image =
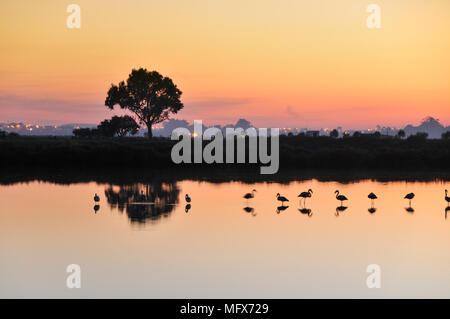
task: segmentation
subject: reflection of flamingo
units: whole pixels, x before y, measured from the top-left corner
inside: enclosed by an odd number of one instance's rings
[[[304,199],[304,205],[306,205],[306,198],[310,198],[312,195],[313,192],[310,188],[307,192],[303,192],[297,196],[300,197]]]
[[[450,210],[450,206],[447,206],[445,209],[445,219],[447,219],[447,214]]]
[[[373,207],[372,207],[368,209],[368,212],[371,214],[375,213],[377,209]]]
[[[415,196],[415,194],[414,193],[411,193],[407,194],[404,198],[404,199],[408,199],[409,201],[409,205],[411,208],[411,201]]]
[[[250,207],[244,207],[243,210],[248,213],[252,213],[254,210],[254,208]]]
[[[276,211],[278,215],[279,213],[280,215],[280,213],[290,207],[288,206],[278,206]]]
[[[377,197],[372,191],[368,196],[369,199],[371,199],[371,203],[373,207],[374,204],[374,200],[378,198]]]
[[[191,199],[187,193],[185,196],[185,199],[188,204],[189,203],[191,202]]]
[[[100,198],[98,194],[96,193],[95,192],[94,198],[94,202],[99,202],[100,200]]]
[[[414,213],[414,209],[412,207],[408,207],[404,209],[406,210],[406,211],[410,213]]]
[[[278,193],[277,194],[277,200],[282,202],[282,205],[284,205],[284,202],[289,201],[286,197],[282,196]]]
[[[254,212],[254,208],[250,207],[244,207],[243,209],[246,213],[250,213],[253,215],[251,216],[256,216],[256,213]]]
[[[311,209],[303,208],[302,209],[298,209],[300,213],[307,215],[309,216],[307,217],[312,217],[312,211]]]
[[[191,204],[187,204],[185,207],[185,212],[188,213],[191,208]]]
[[[349,200],[346,198],[347,197],[343,195],[339,195],[339,191],[337,189],[335,192],[336,196],[337,197],[335,198],[341,202],[341,206],[343,206],[343,201]]]
[[[95,214],[99,211],[100,207],[100,205],[96,204],[94,207],[94,212]]]
[[[447,194],[448,192],[446,188],[445,191],[445,199],[447,202],[449,206],[450,204],[450,198]]]
[[[338,217],[340,212],[344,212],[348,207],[344,206],[341,205],[341,206],[336,207],[336,214],[334,214]]]

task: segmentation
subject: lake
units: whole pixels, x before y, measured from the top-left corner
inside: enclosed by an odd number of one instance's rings
[[[401,181],[383,182],[364,180],[347,183],[311,180],[282,183],[202,182],[189,180],[132,184],[120,186],[93,182],[66,185],[35,181],[0,186],[0,298],[111,298],[432,298],[450,298],[450,217],[450,212],[444,199],[444,189],[450,189],[448,181],[411,182]],[[66,288],[67,268],[71,263],[81,266],[81,289]],[[381,288],[368,289],[366,282],[367,267],[372,264],[380,265],[381,273]],[[296,196],[310,187],[313,191],[312,197],[306,201],[306,210]],[[335,197],[335,189],[349,198],[342,209]],[[276,197],[277,192],[291,200],[282,208]],[[411,192],[417,194],[410,207],[404,196]],[[255,198],[247,201],[241,197],[255,188]],[[367,195],[373,191],[378,197],[373,207]],[[191,208],[187,209],[184,197],[187,192],[192,199]],[[96,211],[93,197],[96,192],[101,197]]]

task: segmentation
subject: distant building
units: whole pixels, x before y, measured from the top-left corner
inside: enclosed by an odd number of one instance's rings
[[[318,137],[320,135],[320,131],[318,130],[313,130],[309,131],[306,131],[306,136],[311,137]]]

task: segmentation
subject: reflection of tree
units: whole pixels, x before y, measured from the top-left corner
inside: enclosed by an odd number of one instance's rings
[[[132,222],[144,223],[148,221],[154,221],[158,220],[162,217],[166,217],[171,213],[178,202],[179,190],[176,184],[172,182],[168,183],[157,182],[153,182],[149,184],[139,184],[115,186],[111,185],[105,189],[105,195],[111,208],[116,208],[121,212],[125,211]]]

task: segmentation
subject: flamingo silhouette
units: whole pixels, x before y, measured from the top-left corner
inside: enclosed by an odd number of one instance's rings
[[[242,197],[244,198],[248,201],[250,199],[254,198],[254,192],[256,192],[256,191],[254,188],[251,193],[247,193]]]
[[[415,194],[413,193],[408,193],[410,194],[405,195],[404,199],[408,199],[409,201],[409,205],[411,208],[411,201],[415,196]]]
[[[188,204],[189,203],[191,202],[191,199],[187,193],[185,196],[185,199]]]
[[[368,196],[369,199],[371,199],[372,208],[374,204],[374,200],[378,198],[377,197],[372,191]]]
[[[448,192],[446,188],[445,191],[445,201],[447,201],[449,207],[450,203],[450,198],[447,194]]]
[[[343,206],[343,201],[347,201],[348,200],[346,196],[342,195],[339,195],[339,191],[337,190],[335,191],[336,197],[336,199],[341,202],[341,206]]]
[[[94,198],[94,202],[96,202],[96,203],[100,201],[100,198],[98,194],[96,193],[95,192]]]
[[[298,195],[298,197],[303,198],[304,200],[304,205],[306,205],[306,198],[310,198],[312,195],[313,192],[310,188],[307,192],[303,192]]]
[[[284,206],[284,202],[289,202],[289,201],[286,197],[282,196],[278,193],[277,192],[277,196],[276,196],[278,201],[281,201],[283,206]]]

